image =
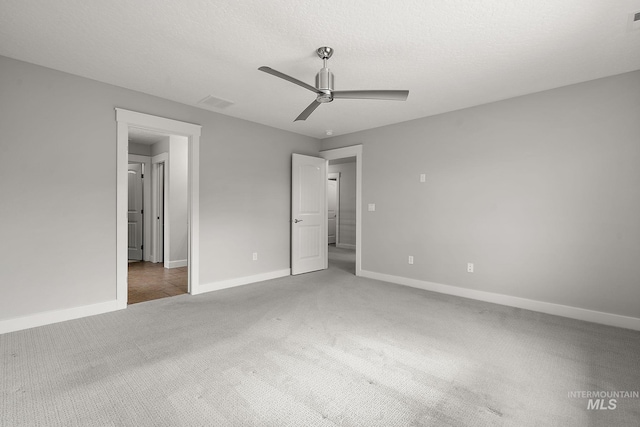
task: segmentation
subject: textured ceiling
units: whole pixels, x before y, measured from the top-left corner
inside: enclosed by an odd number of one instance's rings
[[[640,0],[454,0],[431,2],[420,0],[325,0],[321,2],[292,0],[162,0],[58,0],[54,1],[0,0],[0,54],[25,61],[302,134],[323,138],[327,129],[338,135],[426,116],[634,70],[640,69],[640,29],[633,29],[629,16],[640,9]],[[328,64],[335,75],[335,89],[409,89],[408,101],[338,100],[317,109],[305,123],[292,121],[314,98],[312,92],[257,70],[263,64],[312,84],[322,64],[314,50],[322,45],[336,49]],[[223,110],[198,103],[209,94],[234,103]]]

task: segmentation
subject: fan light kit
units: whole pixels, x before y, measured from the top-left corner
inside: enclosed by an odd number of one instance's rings
[[[266,66],[259,67],[259,70],[283,79],[307,89],[315,93],[317,98],[293,121],[306,120],[309,116],[320,104],[332,102],[335,99],[369,99],[390,100],[405,101],[409,95],[409,90],[363,90],[333,91],[334,79],[333,74],[327,66],[327,62],[333,53],[333,49],[329,47],[319,47],[316,52],[319,57],[323,60],[323,68],[317,73],[316,78],[315,87],[301,81],[271,68]]]

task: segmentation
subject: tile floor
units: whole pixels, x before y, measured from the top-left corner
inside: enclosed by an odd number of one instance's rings
[[[133,304],[141,302],[188,293],[187,267],[182,267],[170,269],[165,269],[162,263],[140,262],[131,262],[128,266],[128,304]]]

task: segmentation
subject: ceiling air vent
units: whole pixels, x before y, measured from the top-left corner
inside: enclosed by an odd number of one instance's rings
[[[207,106],[215,108],[222,109],[226,108],[234,104],[233,102],[229,101],[219,98],[210,95],[199,101],[199,104],[203,104]]]

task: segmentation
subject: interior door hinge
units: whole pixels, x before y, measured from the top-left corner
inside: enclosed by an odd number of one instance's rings
[[[142,244],[140,249],[142,250],[143,249],[143,245]]]

